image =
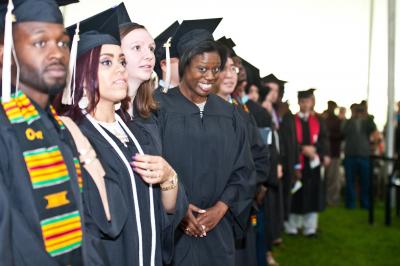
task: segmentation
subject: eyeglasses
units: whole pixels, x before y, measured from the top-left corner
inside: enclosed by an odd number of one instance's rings
[[[240,70],[239,67],[235,66],[232,66],[231,69],[231,71],[237,74],[239,74]]]
[[[223,70],[228,71],[230,71],[232,73],[239,74],[240,69],[236,66],[232,65],[234,66],[227,67]]]

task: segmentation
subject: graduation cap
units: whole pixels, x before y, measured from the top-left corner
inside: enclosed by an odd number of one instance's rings
[[[311,97],[314,95],[314,91],[317,89],[312,88],[307,90],[302,91],[298,91],[298,99],[310,98]]]
[[[213,18],[210,19],[184,20],[176,30],[174,24],[169,27],[174,26],[170,30],[175,32],[173,36],[167,37],[167,39],[163,46],[166,50],[165,55],[167,65],[167,76],[163,92],[166,93],[168,89],[169,85],[170,77],[170,72],[168,72],[170,68],[170,56],[171,54],[179,58],[183,55],[185,51],[189,50],[194,47],[202,41],[209,39],[214,40],[212,34],[220,23],[223,18]],[[162,60],[165,59],[161,56],[158,60]],[[169,39],[172,43],[167,43]]]
[[[156,50],[156,57],[157,61],[160,61],[166,58],[165,50],[166,50],[164,46],[167,42],[171,43],[173,37],[181,24],[177,21],[176,21],[171,24],[171,25],[155,38]],[[178,57],[178,56],[175,50],[170,49],[170,57]]]
[[[248,86],[255,85],[259,87],[261,85],[260,78],[260,70],[256,67],[247,61],[242,58],[242,64],[246,71],[247,80]]]
[[[215,30],[223,18],[213,18],[211,19],[186,20],[184,20],[181,24],[174,36],[174,40],[172,44],[172,49],[176,49],[179,57],[181,57],[185,51],[189,50],[195,46],[202,41],[210,39],[214,40],[212,35]]]
[[[283,80],[278,79],[275,75],[271,73],[272,74],[270,74],[266,76],[261,79],[263,83],[275,83],[281,85],[279,84],[284,84],[288,82]]]
[[[120,45],[119,23],[117,8],[110,8],[78,23],[70,26],[66,30],[72,40],[69,69],[69,75],[66,88],[63,93],[62,100],[62,104],[71,105],[73,102],[73,96],[75,88],[75,84],[74,80],[75,74],[76,59],[83,54],[96,47],[106,44]]]
[[[236,45],[231,38],[227,38],[224,36],[219,39],[216,41],[225,47],[230,51],[232,56],[236,56],[236,54],[234,50],[233,49]]]
[[[121,27],[130,23],[132,23],[132,20],[131,20],[127,10],[125,6],[124,1],[117,6],[115,7],[118,19],[118,23],[119,27]]]
[[[5,102],[9,101],[11,96],[11,58],[13,42],[12,29],[12,23],[29,22],[42,22],[63,24],[63,17],[58,4],[55,0],[11,0],[7,1],[2,1],[0,9],[1,21],[0,29],[4,34],[3,62],[3,66],[8,66],[3,68],[2,73],[2,101]],[[64,5],[68,4],[72,1],[60,1],[59,4]]]
[[[168,57],[166,53],[169,52],[169,58],[178,57],[177,53],[173,50],[169,49],[165,49],[168,48],[165,46],[171,46],[171,42],[173,37],[180,25],[178,21],[174,21],[171,25],[155,38],[156,49],[155,53],[156,61],[156,65],[155,70],[157,74],[161,77],[161,69],[160,62]],[[168,63],[167,65],[167,73],[168,71]]]
[[[70,26],[65,29],[72,40],[78,28],[79,34],[80,32],[79,43],[77,53],[78,57],[91,49],[104,44],[113,44],[120,45],[119,20],[118,12],[119,8],[110,8],[93,16],[78,23]]]
[[[58,5],[58,6],[62,7],[60,6],[65,6],[70,4],[77,3],[80,1],[78,0],[56,0],[56,1]]]

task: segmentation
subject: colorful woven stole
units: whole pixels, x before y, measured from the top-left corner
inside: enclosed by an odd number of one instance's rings
[[[59,147],[47,134],[46,129],[38,111],[25,94],[21,90],[13,95],[9,102],[1,102],[5,113],[16,132],[16,136],[23,152],[23,156],[32,187],[35,201],[40,220],[40,224],[44,247],[50,256],[54,257],[58,261],[76,261],[76,257],[81,255],[82,231],[81,220],[81,216],[77,206],[72,187],[71,177],[76,176],[81,190],[82,184],[82,177],[79,162],[75,157],[73,162],[75,167],[75,173],[70,173],[67,167],[64,156]],[[53,107],[49,108],[61,131],[65,130],[64,125],[57,115]],[[70,258],[74,256],[75,260]]]
[[[233,104],[242,108],[246,113],[250,113],[250,112],[246,104],[240,103],[236,98],[232,98],[232,104]]]

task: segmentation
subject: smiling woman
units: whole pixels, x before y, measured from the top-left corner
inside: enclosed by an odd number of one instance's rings
[[[216,50],[211,52],[204,52],[204,53],[195,55],[188,63],[185,68],[186,58],[182,59],[182,64],[184,69],[183,78],[182,76],[180,87],[182,94],[190,100],[195,103],[202,103],[206,101],[208,95],[214,87],[219,75],[221,67],[221,59],[220,55]],[[210,48],[217,46],[212,42],[203,45],[209,45]],[[200,46],[199,50],[200,52],[202,48]]]
[[[254,167],[249,155],[250,150],[245,134],[245,129],[238,112],[234,107],[219,97],[211,93],[216,85],[220,71],[225,64],[226,58],[226,52],[219,44],[214,41],[210,33],[205,30],[194,29],[182,35],[177,44],[180,63],[179,68],[181,79],[179,86],[171,89],[166,93],[156,91],[156,97],[160,104],[158,115],[162,139],[164,157],[176,170],[185,188],[189,202],[189,208],[179,230],[175,232],[176,248],[172,265],[234,265],[234,234],[233,229],[237,224],[239,215],[251,202],[251,184],[255,184],[249,178]]]

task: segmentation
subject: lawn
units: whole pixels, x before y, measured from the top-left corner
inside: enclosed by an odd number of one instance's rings
[[[280,264],[280,266],[290,266],[295,265],[314,266],[318,265],[329,266],[387,266],[391,265],[396,266],[400,266],[400,219],[393,214],[393,222],[390,228],[384,225],[384,216],[383,205],[379,204],[376,208],[375,219],[375,225],[368,225],[368,215],[367,211],[361,210],[348,210],[341,207],[328,209],[320,215],[320,221],[319,225],[320,231],[319,235],[317,239],[309,239],[302,236],[284,236],[284,243],[279,247],[274,249],[275,258]]]

